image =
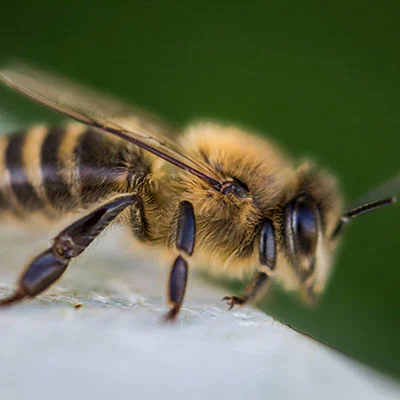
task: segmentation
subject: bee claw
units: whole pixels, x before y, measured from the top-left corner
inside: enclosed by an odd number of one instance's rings
[[[0,307],[5,307],[10,305],[26,297],[26,296],[25,292],[21,289],[17,289],[13,294],[5,298],[0,299]]]
[[[245,299],[240,297],[234,296],[224,296],[226,297],[222,298],[222,301],[225,301],[229,306],[228,311],[232,310],[235,305],[242,305],[245,303]]]
[[[176,317],[180,309],[180,307],[173,307],[164,315],[163,320],[166,323],[174,322],[176,319]]]

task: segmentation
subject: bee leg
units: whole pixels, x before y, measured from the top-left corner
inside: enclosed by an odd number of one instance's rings
[[[264,293],[268,286],[269,280],[269,276],[264,272],[257,272],[249,284],[244,291],[243,295],[239,297],[235,296],[225,296],[222,300],[226,302],[229,306],[229,311],[236,305],[243,305],[248,302],[250,302],[256,299]]]
[[[243,295],[241,297],[231,296],[225,296],[222,300],[227,302],[230,310],[236,305],[242,305],[249,301],[254,301],[265,291],[268,286],[269,280],[269,275],[274,271],[276,262],[276,247],[275,236],[272,221],[268,219],[265,219],[260,233],[259,248],[259,253],[260,271],[255,275],[250,283],[246,288]],[[264,268],[264,271],[260,270]]]
[[[0,300],[0,306],[5,306],[20,300],[26,297],[33,297],[45,290],[61,276],[69,265],[71,259],[80,255],[101,232],[128,206],[133,204],[136,200],[136,196],[132,195],[122,195],[99,207],[87,215],[70,225],[54,238],[52,246],[34,258],[20,278],[18,283],[18,287],[13,295],[7,298]]]
[[[188,264],[186,260],[182,257],[178,256],[175,260],[172,267],[170,272],[168,292],[169,302],[171,305],[170,309],[165,317],[166,321],[175,319],[181,307],[184,297],[187,283],[188,271]]]
[[[148,225],[148,221],[145,214],[144,204],[141,198],[137,197],[135,202],[130,209],[130,224],[132,232],[136,239],[142,242],[151,242],[152,238],[149,232]]]
[[[180,310],[184,297],[187,283],[188,271],[188,263],[182,255],[179,255],[175,260],[172,266],[170,273],[168,285],[168,297],[170,305],[171,305],[170,310],[165,317],[166,321],[174,320]],[[195,217],[192,205],[186,201],[182,201],[179,206],[179,212],[176,242],[176,246],[179,251],[189,256],[193,253],[195,243],[196,227]]]

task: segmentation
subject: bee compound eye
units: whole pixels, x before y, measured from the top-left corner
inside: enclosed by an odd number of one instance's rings
[[[291,203],[288,206],[286,210],[286,235],[288,242],[288,246],[291,252],[294,257],[298,256],[311,257],[315,254],[319,233],[319,211],[313,199],[309,197],[299,197]]]

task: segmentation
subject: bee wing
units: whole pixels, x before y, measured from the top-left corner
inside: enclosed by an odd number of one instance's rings
[[[13,89],[62,114],[81,122],[125,139],[212,184],[218,186],[218,181],[212,177],[214,172],[201,161],[192,159],[183,154],[178,145],[171,140],[173,130],[156,118],[144,112],[131,107],[118,100],[112,98],[80,85],[71,82],[65,79],[22,64],[16,64],[0,70],[0,80]]]

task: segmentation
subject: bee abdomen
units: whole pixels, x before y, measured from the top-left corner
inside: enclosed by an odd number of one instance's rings
[[[12,135],[0,137],[0,211],[7,210],[18,216],[27,217],[36,212],[52,217],[64,212],[72,211],[80,207],[86,207],[101,200],[112,193],[126,190],[127,186],[126,178],[128,175],[124,169],[124,162],[121,149],[124,145],[103,134],[75,122],[64,126],[56,127],[37,126]]]
[[[31,145],[33,136],[38,137],[45,133],[45,127],[35,127],[33,133],[25,132],[20,132],[8,137],[0,137],[0,201],[2,210],[8,210],[17,215],[21,216],[27,212],[31,212],[41,210],[45,204],[39,189],[36,188],[38,179],[34,174],[37,174],[37,168],[35,164],[40,161],[36,154],[40,148]],[[31,152],[28,156],[28,150]]]

